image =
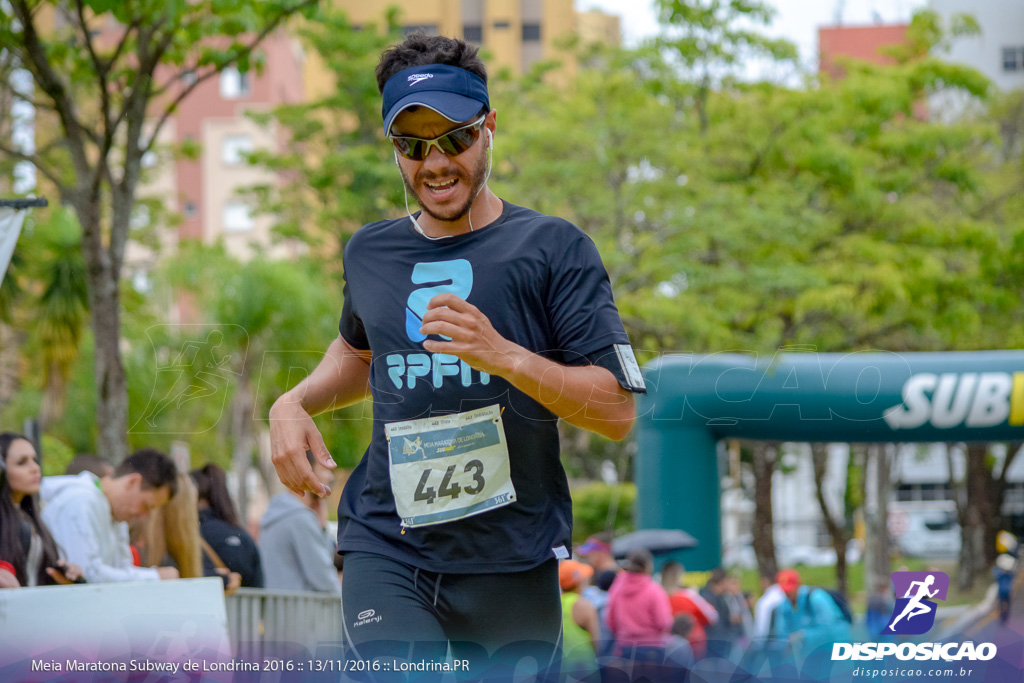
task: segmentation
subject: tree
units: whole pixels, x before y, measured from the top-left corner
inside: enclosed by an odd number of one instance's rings
[[[959,591],[968,592],[994,563],[997,555],[996,538],[998,531],[1007,525],[1002,510],[1007,483],[1007,473],[1024,445],[1019,440],[1005,444],[1006,452],[1000,463],[993,455],[992,443],[947,444],[947,459],[950,475],[950,485],[956,505],[957,519],[960,527],[961,543],[956,581]],[[954,452],[963,452],[965,460],[964,478],[962,482],[955,479],[953,462]]]
[[[825,497],[824,488],[824,482],[827,470],[828,458],[828,444],[822,443],[811,443],[812,464],[814,476],[815,495],[824,522],[836,554],[836,585],[838,590],[845,595],[848,591],[846,549],[850,536],[847,530],[845,517],[841,513],[838,521],[834,512],[830,508]]]
[[[774,473],[779,463],[781,443],[776,442],[756,441],[751,443],[753,472],[755,479],[753,545],[760,575],[764,578],[773,580],[779,569],[775,553],[774,536],[774,524],[772,486]]]
[[[30,153],[12,146],[0,130],[0,152],[12,159],[30,162],[75,212],[82,230],[82,248],[87,269],[89,303],[94,338],[99,453],[116,463],[127,454],[128,397],[121,351],[120,283],[125,247],[142,171],[142,156],[153,149],[159,134],[180,103],[199,85],[232,64],[246,72],[255,61],[258,44],[296,12],[315,8],[315,0],[273,0],[256,4],[239,0],[217,0],[207,3],[153,0],[126,3],[115,0],[10,0],[0,15],[0,41],[19,66],[30,72],[36,91],[13,89],[9,80],[0,81],[6,97],[27,102],[56,121],[61,134],[40,144]]]
[[[987,525],[985,542],[986,548],[985,558],[987,567],[993,566],[997,555],[996,538],[999,531],[1008,528],[1010,521],[1003,512],[1003,507],[1008,481],[1008,472],[1024,447],[1024,441],[1014,441],[1004,444],[1006,451],[997,468],[994,458],[990,458],[987,463],[989,474],[987,479],[988,489],[988,497],[991,502],[991,510],[992,516],[991,523]]]
[[[29,372],[42,378],[42,398],[38,413],[41,431],[60,419],[64,410],[66,390],[72,368],[79,356],[81,340],[88,318],[88,306],[85,270],[80,247],[80,232],[73,211],[60,207],[54,210],[37,213],[20,241],[19,249],[2,283],[4,293],[0,300],[0,320],[24,332],[5,331],[14,355],[28,362]],[[0,398],[0,406],[7,401]]]
[[[892,444],[851,445],[851,447],[864,449],[864,468],[865,484],[870,472],[874,479],[873,484],[869,484],[875,491],[875,508],[873,514],[866,514],[866,534],[864,570],[864,584],[870,595],[880,584],[888,582],[892,567],[892,550],[888,525],[888,506],[892,488],[891,474],[898,449]]]
[[[348,237],[364,224],[378,220],[403,206],[402,182],[392,162],[393,150],[383,137],[375,69],[381,51],[400,39],[395,12],[386,12],[382,29],[370,23],[356,31],[342,12],[326,10],[313,22],[301,23],[297,35],[310,50],[309,58],[321,61],[330,79],[323,92],[310,93],[310,101],[277,107],[273,112],[253,116],[263,124],[273,120],[286,132],[291,144],[283,154],[270,150],[254,152],[250,161],[278,173],[285,183],[254,188],[260,200],[260,208],[277,216],[277,233],[303,240],[314,247],[312,253],[335,264],[334,271],[340,273],[341,254]]]
[[[655,4],[664,31],[657,43],[668,50],[679,67],[696,81],[697,88],[689,97],[698,116],[701,133],[707,133],[710,123],[707,108],[715,78],[721,79],[731,74],[737,65],[751,59],[764,58],[778,62],[795,62],[797,57],[796,47],[786,40],[769,38],[746,26],[753,25],[767,26],[776,12],[769,5],[758,0],[657,0]]]
[[[167,340],[168,358],[183,354],[183,361],[170,366],[180,371],[171,383],[155,384],[146,408],[140,412],[139,431],[160,423],[163,414],[178,410],[203,411],[204,404],[227,405],[227,411],[217,411],[222,430],[230,436],[233,469],[242,480],[253,462],[259,432],[266,431],[265,420],[272,402],[301,378],[294,375],[310,371],[322,357],[323,340],[335,335],[341,304],[340,289],[332,296],[324,296],[321,284],[326,275],[321,265],[305,260],[297,263],[277,262],[256,259],[242,264],[226,254],[222,248],[191,245],[163,267],[163,276],[172,286],[195,296],[204,321],[190,332]],[[364,419],[363,406],[357,405],[321,419],[325,442],[341,466],[352,466],[359,459],[361,446],[369,439],[370,419]],[[260,473],[269,488],[277,479],[270,462],[260,462]],[[241,486],[237,503],[246,510],[246,493]],[[205,418],[195,421],[196,428],[209,428]]]
[[[43,289],[36,308],[34,333],[38,338],[43,363],[44,395],[39,417],[40,429],[44,432],[49,425],[60,420],[64,412],[66,388],[73,365],[79,357],[81,337],[88,321],[88,298],[85,265],[82,258],[79,227],[71,210],[62,208],[54,211],[48,225],[36,224],[43,242],[37,259],[33,257]]]

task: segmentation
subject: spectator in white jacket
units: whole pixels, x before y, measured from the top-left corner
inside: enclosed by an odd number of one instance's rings
[[[75,476],[45,477],[41,490],[44,506],[42,517],[56,541],[70,561],[81,566],[87,581],[93,583],[177,579],[178,571],[173,567],[135,567],[129,544],[128,521],[146,517],[153,510],[166,504],[175,493],[177,486],[175,465],[166,455],[154,449],[145,448],[137,451],[122,462],[112,474],[101,478],[87,471]]]

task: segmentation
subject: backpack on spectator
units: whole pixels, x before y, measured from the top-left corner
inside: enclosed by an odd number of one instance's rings
[[[817,587],[811,590],[820,590],[829,595],[841,613],[843,620],[851,624],[853,623],[853,615],[847,599],[839,591],[825,587]]]

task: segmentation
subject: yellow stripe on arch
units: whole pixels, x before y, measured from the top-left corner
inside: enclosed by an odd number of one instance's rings
[[[1013,381],[1010,399],[1010,409],[1009,424],[1012,426],[1019,426],[1024,425],[1024,372],[1017,372],[1013,374]]]

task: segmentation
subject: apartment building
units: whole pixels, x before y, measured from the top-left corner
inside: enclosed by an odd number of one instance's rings
[[[961,37],[951,40],[948,51],[939,55],[945,60],[973,67],[985,75],[1003,92],[1024,88],[1024,3],[1019,0],[930,0],[929,7],[943,19],[948,29],[955,14],[970,14],[979,23],[980,35]]]
[[[865,26],[823,26],[818,29],[819,49],[819,72],[828,74],[835,79],[843,76],[841,63],[843,57],[880,64],[891,64],[896,61],[886,53],[886,48],[904,43],[908,26],[904,24],[890,25],[877,24]]]
[[[262,44],[266,66],[260,74],[254,71],[242,73],[233,67],[200,84],[182,104],[174,118],[174,134],[176,143],[197,142],[202,152],[196,160],[179,160],[175,163],[174,178],[182,221],[177,232],[180,239],[199,239],[206,243],[222,241],[230,252],[246,259],[258,253],[282,257],[294,255],[296,246],[279,243],[272,239],[272,217],[254,213],[252,200],[240,193],[246,188],[276,182],[275,175],[246,163],[245,154],[257,149],[276,149],[285,143],[282,134],[272,126],[267,128],[254,123],[247,113],[269,111],[281,104],[301,102],[305,97],[302,78],[302,52],[297,40],[279,31]]]
[[[571,54],[560,47],[561,40],[576,35],[585,41],[619,44],[621,37],[620,18],[595,10],[576,12],[573,0],[397,0],[386,2],[366,2],[359,0],[333,0],[335,7],[343,9],[355,25],[382,24],[387,7],[397,7],[404,33],[416,31],[458,37],[481,46],[491,69],[507,69],[518,75],[526,72],[539,60],[560,59],[568,76],[575,72],[575,63]]]

